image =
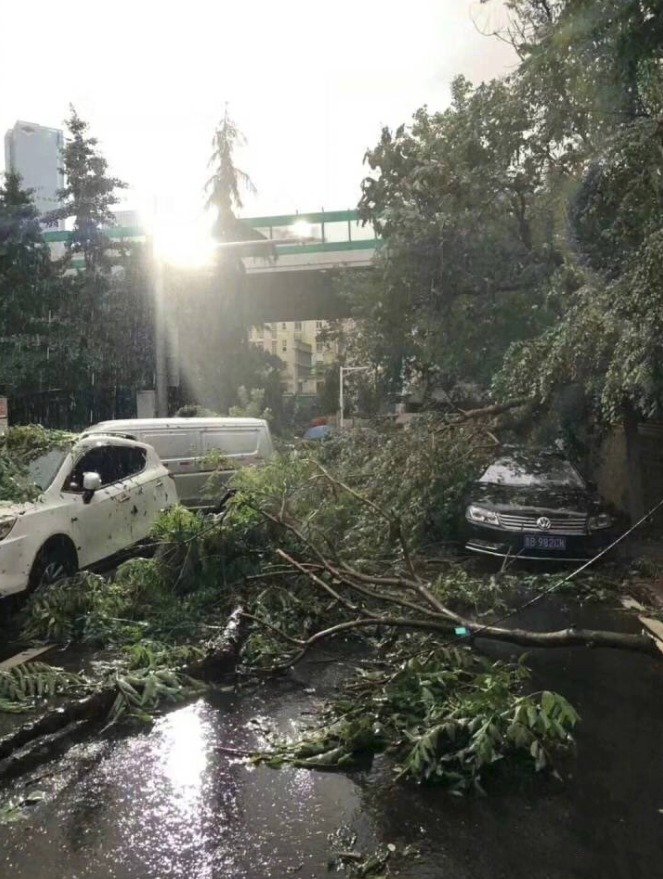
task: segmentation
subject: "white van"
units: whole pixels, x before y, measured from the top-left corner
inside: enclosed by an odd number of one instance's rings
[[[166,418],[115,420],[102,422],[87,429],[84,434],[100,433],[121,436],[148,444],[154,448],[175,481],[180,501],[185,506],[196,508],[213,506],[215,499],[206,494],[206,486],[214,469],[213,454],[219,452],[228,462],[228,477],[241,466],[258,464],[272,457],[274,453],[269,427],[266,420],[251,418],[216,417],[198,418],[174,417]]]

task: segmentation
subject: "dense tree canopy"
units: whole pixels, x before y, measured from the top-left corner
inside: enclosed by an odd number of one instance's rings
[[[351,289],[362,357],[376,363],[393,387],[414,375],[448,389],[461,380],[490,386],[501,396],[528,394],[544,402],[569,383],[579,384],[603,418],[618,419],[626,408],[646,416],[660,412],[663,401],[662,339],[663,297],[661,274],[663,139],[663,4],[658,0],[511,0],[509,37],[521,60],[512,76],[473,87],[460,77],[453,84],[451,106],[441,114],[417,110],[410,125],[383,131],[378,145],[366,155],[371,174],[364,181],[360,209],[385,239],[376,277]]]
[[[571,2],[544,4],[533,2],[512,4],[530,25],[529,38],[518,43],[524,59],[520,76],[524,87],[537,97],[541,111],[536,122],[549,133],[552,154],[564,157],[574,154],[573,175],[567,167],[567,178],[575,184],[566,190],[566,267],[571,283],[559,298],[560,319],[538,339],[520,341],[510,351],[495,386],[502,395],[524,390],[544,400],[567,382],[581,383],[603,418],[613,421],[630,411],[646,416],[660,414],[663,402],[662,338],[663,310],[663,190],[663,37],[660,2]],[[550,16],[541,11],[548,4]]]
[[[409,365],[435,377],[436,383],[449,387],[461,379],[488,382],[509,342],[536,331],[547,318],[538,291],[541,283],[560,262],[554,243],[554,211],[544,197],[544,172],[531,136],[527,108],[509,82],[496,81],[474,88],[462,77],[454,81],[451,108],[431,115],[424,107],[416,113],[411,126],[392,132],[384,128],[379,145],[366,156],[372,173],[364,182],[360,207],[363,218],[372,221],[386,242],[379,263],[379,280],[371,294],[361,297],[356,317],[367,319],[376,332],[367,345],[397,381]]]

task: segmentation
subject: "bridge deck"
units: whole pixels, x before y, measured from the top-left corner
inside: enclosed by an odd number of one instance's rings
[[[310,271],[347,267],[365,267],[371,264],[375,251],[380,243],[370,225],[361,225],[357,210],[349,210],[241,218],[241,223],[258,234],[258,240],[272,241],[272,252],[278,257],[247,255],[244,259],[247,272],[252,274],[282,272],[297,270]],[[137,241],[146,240],[149,236],[148,230],[139,226],[116,226],[105,231],[112,240]],[[53,244],[66,242],[72,236],[70,231],[59,230],[46,232],[44,236],[46,241]]]

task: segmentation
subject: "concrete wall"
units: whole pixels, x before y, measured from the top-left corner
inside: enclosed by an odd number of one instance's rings
[[[595,479],[601,495],[622,511],[629,512],[629,480],[626,449],[626,440],[623,428],[615,427],[602,441],[594,468]]]

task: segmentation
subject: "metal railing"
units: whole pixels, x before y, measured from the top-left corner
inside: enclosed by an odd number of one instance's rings
[[[372,250],[379,246],[379,239],[371,225],[362,223],[357,210],[325,211],[299,214],[263,216],[240,218],[240,222],[248,228],[264,234],[279,254],[327,252],[339,252],[351,250]],[[116,226],[104,230],[111,240],[144,240],[148,238],[148,230],[140,226]],[[46,231],[43,236],[48,243],[65,243],[70,239],[72,232],[67,230]],[[241,242],[247,247],[251,242]]]

